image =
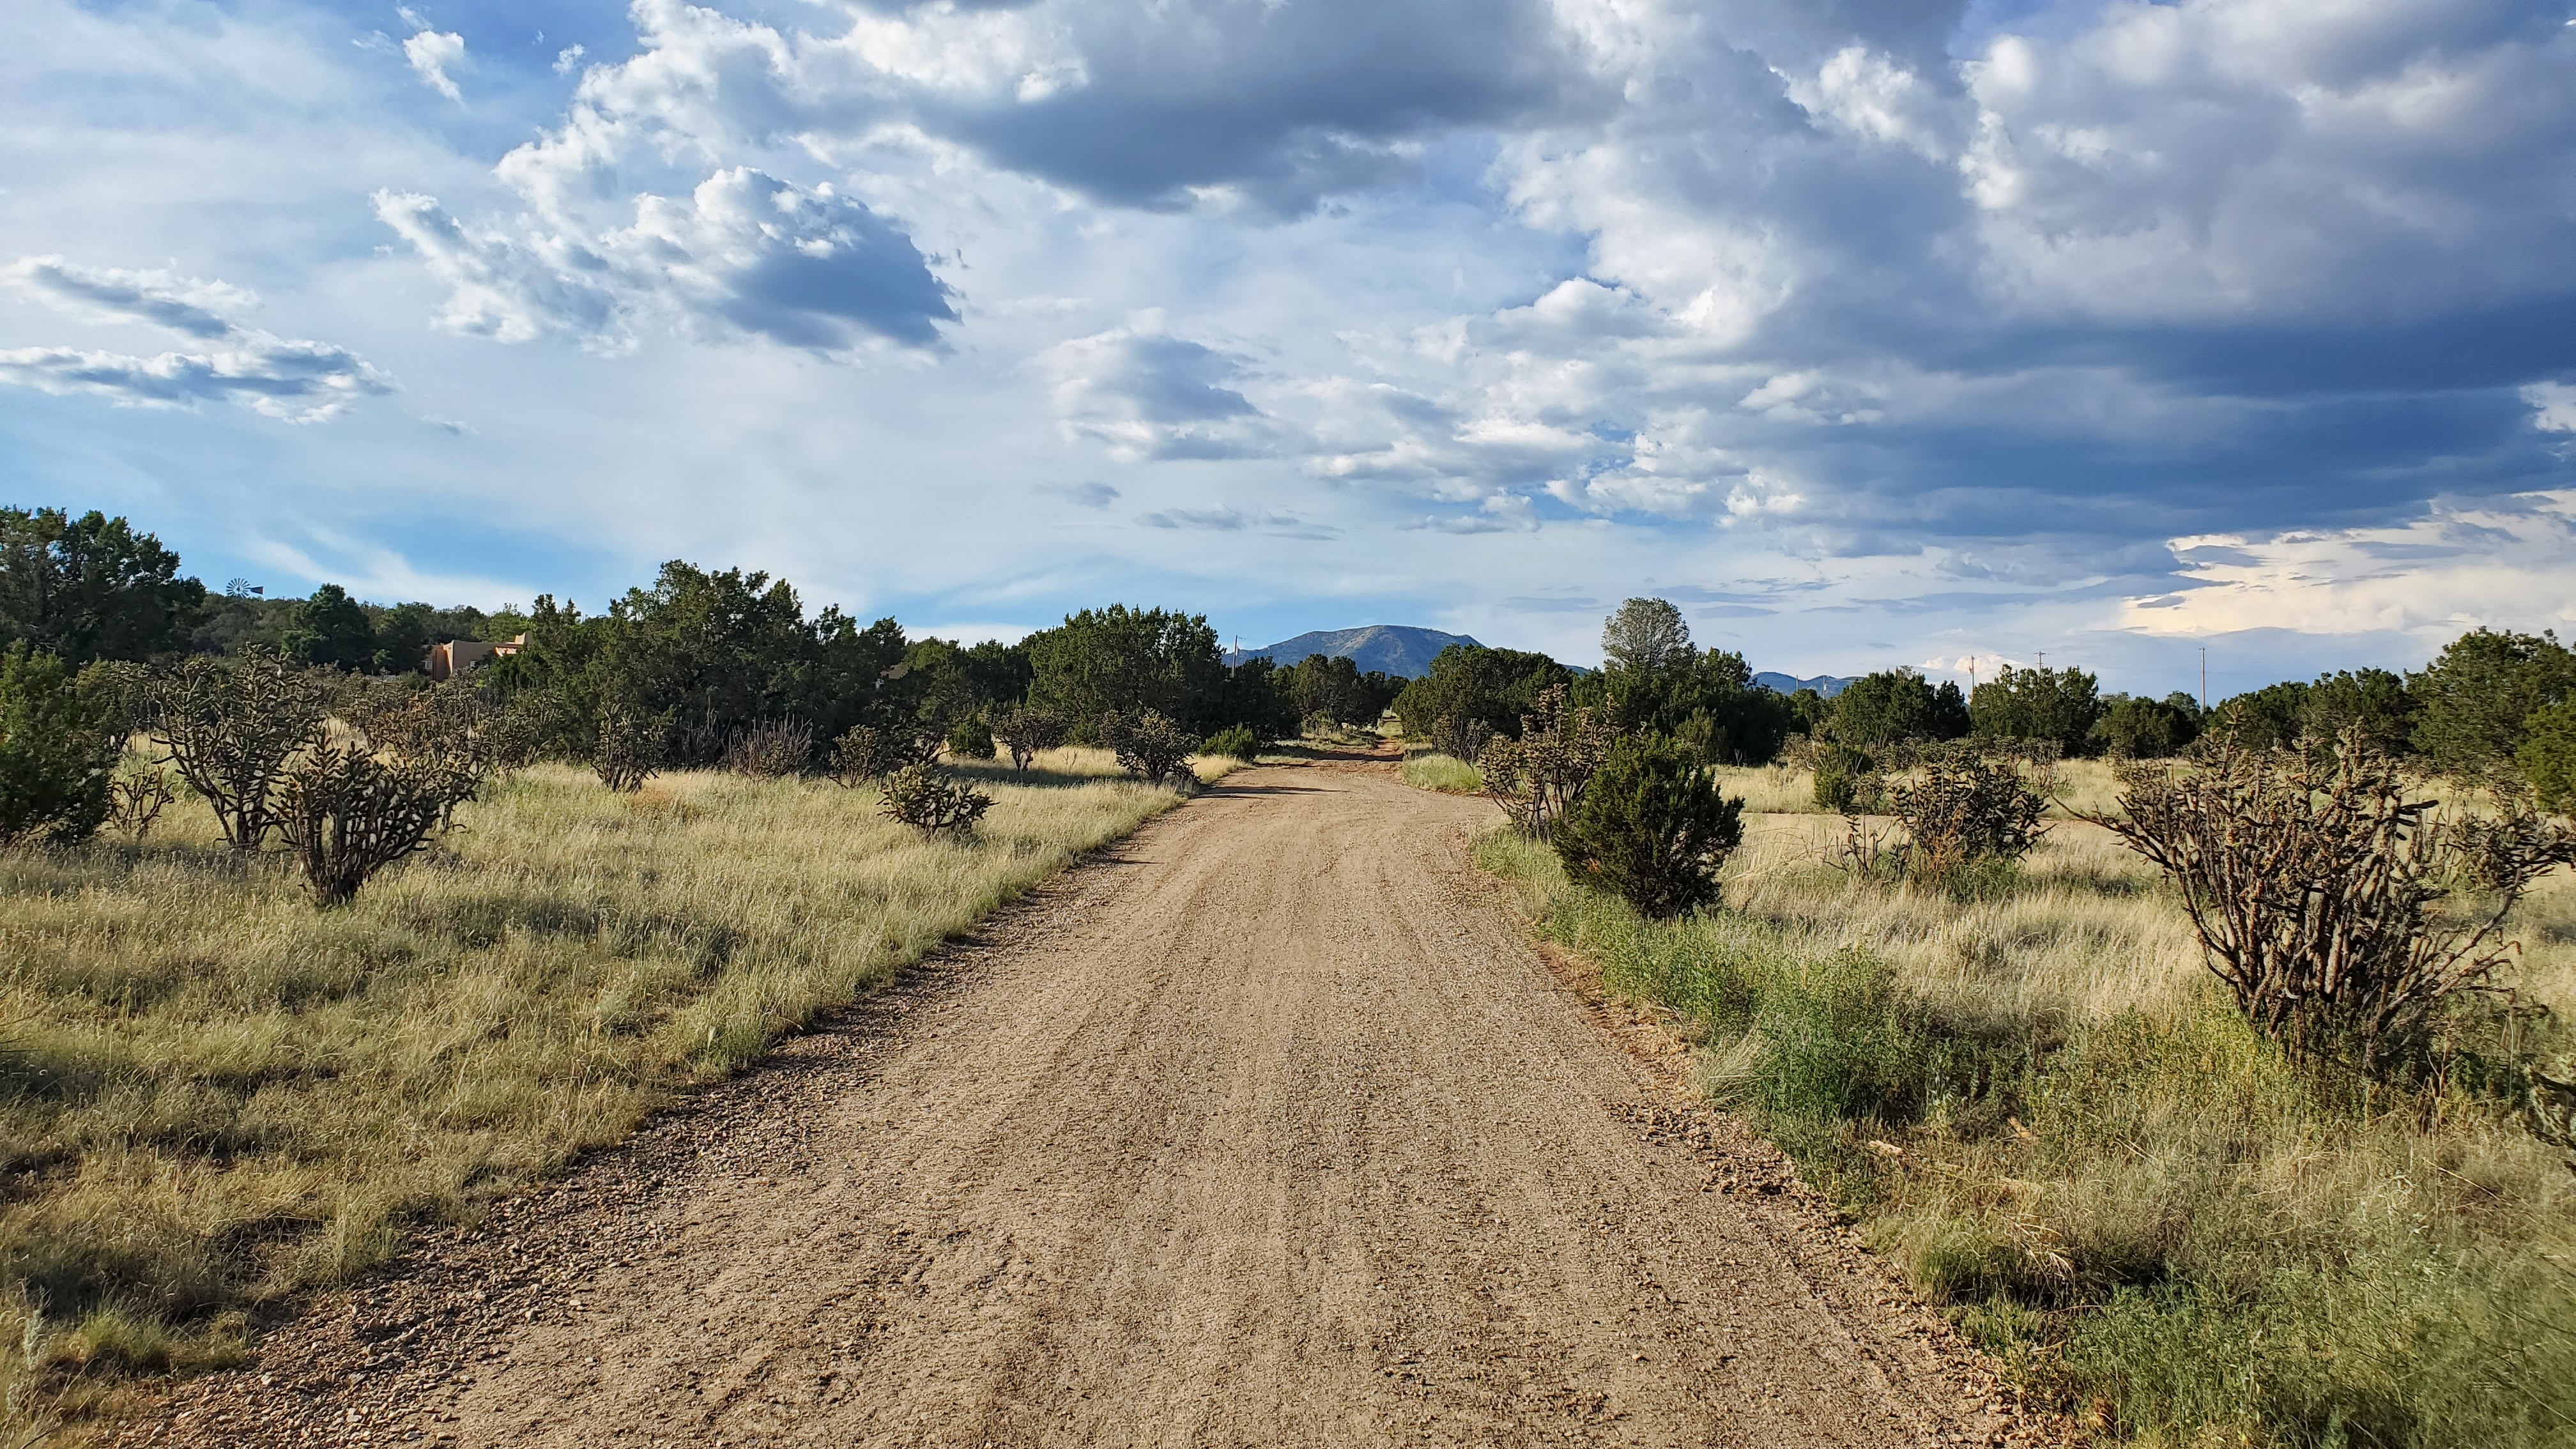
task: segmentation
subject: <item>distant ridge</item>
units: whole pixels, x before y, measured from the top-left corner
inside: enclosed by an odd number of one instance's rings
[[[1821,697],[1832,698],[1855,680],[1848,678],[1825,675],[1804,679],[1783,673],[1766,671],[1755,673],[1751,680],[1756,686],[1768,688],[1783,695],[1791,695],[1802,689],[1814,689]]]
[[[1376,672],[1413,679],[1427,673],[1432,659],[1451,644],[1482,647],[1474,638],[1410,626],[1373,625],[1341,630],[1312,631],[1269,646],[1224,655],[1229,667],[1254,658],[1268,658],[1281,667],[1292,666],[1315,654],[1350,658],[1361,673]]]

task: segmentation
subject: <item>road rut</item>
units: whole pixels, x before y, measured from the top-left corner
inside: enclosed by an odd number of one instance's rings
[[[1798,1196],[1769,1152],[1721,1119],[1689,1109],[1583,1011],[1466,860],[1491,807],[1405,788],[1380,771],[1273,766],[1244,771],[1059,882],[902,989],[786,1049],[777,1065],[662,1121],[630,1147],[420,1253],[409,1270],[274,1336],[259,1367],[192,1385],[142,1439],[158,1443],[438,1442],[465,1445],[1872,1445],[1997,1440],[2008,1428],[1971,1361]]]

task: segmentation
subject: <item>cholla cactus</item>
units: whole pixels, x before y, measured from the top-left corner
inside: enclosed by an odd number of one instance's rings
[[[1045,710],[1018,707],[1005,712],[992,722],[992,736],[1009,754],[1015,771],[1024,771],[1037,753],[1060,747],[1065,743],[1069,732],[1066,723],[1060,716]]]
[[[250,654],[233,661],[194,656],[172,669],[157,671],[145,687],[143,713],[153,738],[193,790],[212,806],[225,839],[239,852],[255,851],[277,823],[270,798],[289,757],[321,740],[324,723],[324,690],[307,672],[290,668],[274,654]]]
[[[945,831],[969,832],[994,801],[990,796],[942,778],[931,765],[915,762],[885,777],[882,808],[889,817],[934,835]]]
[[[380,760],[362,745],[325,744],[311,751],[281,774],[274,808],[275,828],[297,857],[318,904],[328,907],[346,903],[374,873],[425,846],[448,812],[448,784],[438,766],[430,763]]]

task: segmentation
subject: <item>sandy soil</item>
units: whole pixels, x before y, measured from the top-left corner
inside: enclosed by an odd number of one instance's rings
[[[156,1444],[444,1443],[466,1445],[1886,1445],[2028,1438],[1977,1363],[1803,1194],[1776,1153],[1673,1091],[1673,1046],[1654,1023],[1600,1002],[1532,947],[1465,855],[1490,806],[1403,788],[1385,767],[1249,769],[1058,882],[916,976],[571,1176],[415,1253],[402,1270],[273,1334],[258,1366],[190,1384],[128,1440]]]

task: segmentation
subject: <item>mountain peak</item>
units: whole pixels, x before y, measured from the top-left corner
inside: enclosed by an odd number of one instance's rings
[[[1450,645],[1482,646],[1473,638],[1413,626],[1369,625],[1346,629],[1313,631],[1264,647],[1226,654],[1225,661],[1230,667],[1254,658],[1268,658],[1281,667],[1294,666],[1313,654],[1350,658],[1361,673],[1378,672],[1409,678],[1426,674],[1432,659]]]

